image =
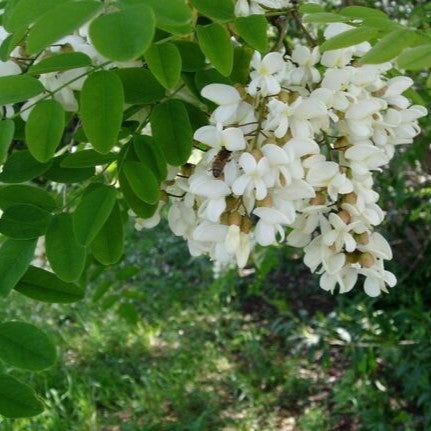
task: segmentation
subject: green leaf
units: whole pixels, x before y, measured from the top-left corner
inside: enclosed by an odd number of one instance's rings
[[[150,104],[159,101],[165,97],[165,88],[161,85],[150,71],[142,68],[125,68],[123,69],[118,69],[114,72],[119,76],[123,86],[125,99],[125,102],[129,104]]]
[[[153,44],[147,51],[145,55],[145,59],[149,68],[157,79],[165,88],[170,89],[174,88],[177,85],[180,78],[182,60],[180,53],[175,45],[170,43],[164,43],[160,44]]]
[[[91,65],[91,60],[86,54],[79,52],[72,52],[66,53],[56,54],[42,60],[38,64],[33,65],[29,68],[28,73],[34,75],[39,75],[47,73],[63,71],[89,66]]]
[[[149,204],[156,204],[159,199],[160,190],[158,181],[152,170],[144,163],[135,161],[126,161],[123,166],[123,169],[127,179],[133,191],[139,199]]]
[[[144,5],[137,5],[110,14],[97,17],[90,25],[89,33],[91,40],[96,48],[102,55],[111,60],[120,61],[126,61],[136,59],[146,51],[150,45],[154,35],[155,27],[155,20],[153,11],[148,7]]]
[[[184,0],[141,0],[142,3],[146,4],[152,8],[155,14],[156,20],[156,26],[161,29],[176,34],[183,34],[184,32],[183,28],[188,26],[191,22],[192,18],[192,10],[185,4]]]
[[[385,36],[375,45],[372,48],[364,57],[360,58],[359,62],[366,64],[377,64],[386,62],[396,57],[407,47],[414,42],[416,37],[415,32],[405,29],[401,30],[397,30],[390,33]]]
[[[89,149],[90,150],[82,150],[68,155],[64,158],[60,164],[61,167],[68,168],[84,168],[97,166],[102,165],[110,164],[117,159],[117,155],[113,153],[101,154],[93,150]]]
[[[160,147],[155,144],[154,139],[150,136],[143,135],[139,135],[134,138],[133,143],[133,147],[138,159],[149,167],[157,178],[159,183],[165,180],[168,173],[166,160]]]
[[[102,6],[100,2],[93,0],[83,0],[79,1],[72,1],[61,4],[51,9],[40,18],[30,29],[27,39],[27,52],[31,55],[35,54],[73,32],[84,24],[93,17]]]
[[[0,181],[4,183],[18,183],[28,181],[41,175],[48,170],[51,165],[51,162],[42,164],[35,160],[27,150],[22,150],[13,152],[6,161],[3,167],[3,169],[0,175]]]
[[[49,161],[53,157],[62,137],[65,125],[65,115],[64,110],[61,104],[54,100],[46,100],[38,103],[32,110],[26,123],[25,129],[27,145],[30,152],[35,159],[42,163]]]
[[[219,24],[214,23],[206,26],[197,25],[196,30],[199,44],[202,51],[217,70],[224,76],[229,76],[233,67],[233,61],[234,49],[227,30]]]
[[[431,67],[431,44],[425,44],[416,47],[405,50],[399,57],[397,61],[398,67],[402,69],[413,70],[419,70],[426,69]]]
[[[118,307],[117,312],[127,323],[131,325],[135,325],[138,323],[139,319],[139,315],[137,309],[135,305],[131,303],[123,303]]]
[[[3,26],[8,32],[12,33],[23,27],[27,27],[48,11],[60,4],[70,0],[21,0],[17,2],[9,2],[5,10],[3,21]]]
[[[194,72],[198,70],[204,69],[206,66],[205,56],[203,54],[198,44],[194,42],[186,41],[177,41],[175,43],[180,53],[182,61],[182,71],[189,72]]]
[[[231,0],[217,0],[216,2],[213,0],[191,0],[192,5],[202,14],[214,20],[222,22],[226,22],[231,21],[234,17],[234,8],[233,4]]]
[[[0,187],[0,209],[4,211],[10,207],[19,204],[29,204],[40,208],[46,211],[50,212],[57,208],[57,204],[56,201],[52,195],[46,191],[38,187],[18,184],[16,185],[9,185]]]
[[[116,203],[113,208],[107,220],[91,244],[91,252],[98,261],[104,265],[111,265],[117,263],[121,258],[124,252],[124,233],[122,219],[120,209],[118,203]]]
[[[35,326],[24,322],[12,321],[0,324],[0,359],[13,366],[19,368],[34,371],[40,371],[51,367],[56,362],[56,350],[54,345],[46,333]]]
[[[48,303],[72,303],[83,299],[85,292],[84,288],[73,283],[68,283],[61,280],[54,274],[41,268],[30,266],[16,286],[15,290],[28,297],[35,300]]]
[[[158,205],[156,204],[149,204],[141,200],[137,196],[133,191],[124,173],[125,172],[120,172],[119,178],[120,188],[125,200],[127,204],[134,213],[138,216],[142,218],[148,218],[152,216],[156,212]]]
[[[70,214],[64,213],[53,217],[48,227],[45,238],[46,255],[53,270],[60,279],[67,282],[72,282],[78,280],[84,270],[86,258],[86,252],[85,247],[78,243],[74,236],[72,216]]]
[[[8,119],[0,120],[0,163],[4,162],[8,153],[9,147],[13,139],[15,130],[15,124],[13,120]]]
[[[4,76],[0,77],[0,105],[4,105],[13,104],[25,101],[36,96],[45,90],[41,82],[32,76],[24,75],[14,75],[12,76]]]
[[[299,6],[298,10],[303,14],[310,13],[315,13],[322,12],[324,11],[323,7],[317,4],[313,3],[307,3]]]
[[[10,238],[21,240],[27,240],[37,238],[45,233],[51,218],[50,213],[36,206],[27,204],[17,204],[7,208],[0,219],[0,233]]]
[[[1,275],[0,282],[0,296],[7,296],[24,274],[32,261],[37,241],[33,240],[24,241],[20,240],[7,239],[2,245],[0,249],[0,271]]]
[[[94,239],[105,223],[111,212],[116,200],[116,192],[115,188],[101,184],[87,187],[73,215],[73,223],[75,236],[79,243],[83,245],[89,245]]]
[[[327,40],[321,45],[320,50],[322,52],[343,48],[351,46],[356,45],[363,42],[368,41],[377,35],[378,31],[379,30],[371,28],[365,27],[360,27],[345,31]]]
[[[234,66],[230,78],[235,83],[247,84],[249,80],[250,65],[252,58],[253,54],[253,50],[248,47],[235,47],[234,54]]]
[[[213,69],[207,69],[199,71],[195,74],[195,80],[196,86],[199,92],[201,92],[202,88],[209,84],[216,83],[220,83],[228,85],[232,85],[233,84],[230,78],[222,76],[217,70]]]
[[[16,47],[24,38],[26,34],[27,30],[26,28],[22,28],[13,33],[6,37],[3,41],[0,46],[0,61],[8,61],[11,53]]]
[[[384,18],[388,19],[388,16],[382,11],[378,9],[360,6],[347,6],[349,7],[342,8],[339,13],[342,15],[353,18]]]
[[[320,12],[316,12],[318,13],[312,13],[307,15],[303,18],[303,22],[310,23],[323,23],[342,22],[346,22],[350,20],[349,18],[344,16],[338,15],[334,13]]]
[[[81,94],[81,102],[80,115],[85,133],[95,150],[103,154],[108,153],[117,142],[121,126],[123,115],[124,96],[122,83],[119,77],[114,72],[106,71],[99,71],[91,75],[85,82]]]
[[[245,17],[240,17],[236,18],[234,22],[238,33],[251,47],[263,53],[268,52],[268,39],[267,35],[268,23],[264,15],[252,15]]]
[[[192,147],[193,132],[191,127],[186,108],[183,103],[177,100],[170,100],[162,104],[157,105],[153,110],[151,116],[151,123],[154,140],[156,145],[160,146],[167,161],[170,165],[178,166],[186,163],[191,153]]]
[[[9,375],[2,374],[0,377],[0,414],[9,418],[21,418],[37,416],[43,412],[44,408],[42,403],[31,388],[27,385]]]
[[[48,179],[55,182],[68,184],[73,183],[78,183],[90,178],[94,175],[95,171],[94,167],[80,168],[66,168],[62,167],[62,163],[68,155],[63,154],[63,155],[56,157],[52,160],[52,165],[49,170],[44,173],[44,176]]]

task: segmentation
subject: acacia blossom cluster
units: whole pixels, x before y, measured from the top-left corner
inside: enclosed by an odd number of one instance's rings
[[[320,53],[319,49],[298,45],[290,55],[272,51],[263,57],[256,51],[251,64],[250,83],[246,86],[211,84],[203,88],[202,96],[218,105],[210,117],[210,124],[197,130],[194,136],[198,148],[188,164],[175,171],[165,184],[164,198],[169,197],[168,221],[173,234],[184,237],[193,256],[206,255],[221,265],[235,264],[241,269],[247,264],[251,252],[256,245],[267,246],[283,242],[304,250],[304,261],[311,271],[320,274],[320,287],[332,293],[338,284],[340,293],[350,292],[361,275],[364,279],[364,291],[371,296],[377,296],[396,284],[396,277],[384,268],[384,261],[392,258],[391,248],[383,236],[374,229],[384,220],[384,213],[377,203],[379,196],[374,189],[373,172],[378,171],[391,160],[397,145],[410,143],[420,131],[417,120],[428,113],[424,107],[411,104],[402,93],[414,83],[410,78],[403,76],[387,77],[385,73],[393,67],[390,63],[375,65],[359,65],[357,60],[371,47],[367,42],[353,47]],[[325,37],[329,38],[349,28],[344,23],[327,26]],[[137,227],[150,227],[157,223],[160,216],[158,211],[150,220],[138,220]]]

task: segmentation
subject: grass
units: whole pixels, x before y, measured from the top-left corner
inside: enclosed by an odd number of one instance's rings
[[[34,386],[46,403],[46,412],[37,418],[13,421],[0,419],[0,431],[108,431],[167,430],[311,431],[368,429],[381,431],[417,429],[422,420],[422,411],[413,411],[406,396],[385,387],[385,372],[391,373],[390,362],[387,369],[382,364],[383,359],[400,351],[389,346],[387,354],[369,347],[353,347],[381,328],[375,314],[379,309],[366,309],[363,302],[347,306],[316,289],[314,280],[296,260],[286,265],[286,251],[275,249],[258,259],[259,272],[254,276],[239,278],[232,272],[214,282],[211,265],[205,260],[191,259],[182,240],[173,238],[163,226],[152,232],[130,233],[129,248],[134,251],[120,266],[101,275],[97,268],[92,273],[87,300],[70,306],[51,306],[28,301],[16,294],[0,303],[0,319],[22,319],[39,325],[57,339],[61,358],[53,369],[37,374],[12,372]],[[360,332],[356,325],[362,319]]]

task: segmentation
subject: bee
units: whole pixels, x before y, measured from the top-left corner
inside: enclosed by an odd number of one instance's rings
[[[217,153],[217,154],[214,159],[212,167],[212,173],[215,178],[219,178],[221,175],[223,171],[225,166],[228,162],[230,158],[231,153],[232,152],[224,148]]]

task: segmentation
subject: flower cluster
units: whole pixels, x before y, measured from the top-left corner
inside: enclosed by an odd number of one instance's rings
[[[269,10],[282,10],[287,8],[292,5],[290,0],[238,0],[235,5],[235,16],[248,16],[254,14],[263,14]]]
[[[263,57],[255,52],[251,65],[250,83],[246,86],[211,84],[202,89],[202,96],[217,105],[210,119],[210,124],[197,130],[194,136],[197,148],[189,163],[173,173],[165,185],[164,202],[169,197],[168,221],[174,234],[186,238],[192,256],[206,254],[219,264],[236,264],[240,269],[247,264],[250,253],[256,245],[267,246],[285,241],[290,245],[304,249],[304,262],[312,271],[320,274],[320,287],[332,293],[338,284],[340,293],[351,291],[360,276],[365,277],[364,288],[367,295],[376,296],[396,284],[395,276],[384,268],[384,261],[393,258],[389,243],[374,228],[384,220],[384,213],[377,203],[379,196],[373,188],[373,172],[378,171],[392,159],[396,145],[410,143],[420,130],[416,120],[428,113],[424,107],[413,105],[401,94],[413,84],[410,78],[402,76],[388,77],[386,73],[392,67],[390,63],[375,65],[361,65],[359,59],[370,47],[368,43],[320,54],[318,49],[298,45],[290,55],[274,51]],[[325,37],[329,38],[349,28],[344,23],[327,26]],[[151,220],[138,220],[137,226],[154,226],[160,216],[157,212]]]

